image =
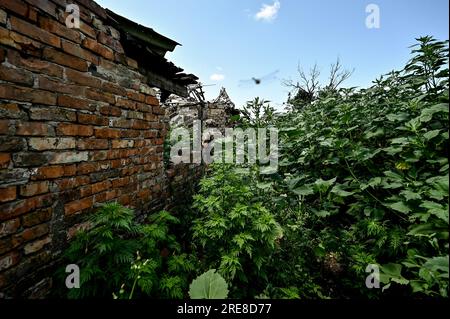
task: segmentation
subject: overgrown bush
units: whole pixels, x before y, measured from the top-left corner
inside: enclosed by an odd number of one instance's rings
[[[181,247],[176,238],[170,231],[169,227],[179,222],[177,218],[164,211],[149,216],[147,224],[139,224],[134,221],[134,212],[130,209],[124,207],[117,203],[110,203],[103,206],[88,218],[91,228],[78,233],[64,254],[65,264],[77,264],[80,270],[80,288],[67,290],[69,298],[101,297],[130,298],[144,297],[165,298],[182,298],[187,296],[188,285],[194,274],[196,260],[186,253],[181,252]],[[62,277],[64,272],[60,271]]]
[[[233,283],[232,290],[234,297],[254,297],[255,289],[268,281],[268,274],[266,268],[277,241],[282,235],[281,229],[274,217],[263,205],[258,199],[247,184],[253,182],[251,173],[237,172],[232,165],[217,164],[212,166],[210,175],[201,181],[199,194],[194,197],[193,209],[196,215],[193,224],[193,237],[199,248],[203,248],[201,261],[206,265],[206,269],[216,267],[221,275],[229,282]]]
[[[285,222],[283,226],[296,232],[285,231],[282,248],[296,251],[295,257],[291,258],[286,254],[278,257],[289,259],[280,263],[284,269],[278,273],[277,285],[295,285],[302,291],[310,290],[311,286],[302,289],[302,277],[315,278],[328,295],[336,297],[392,294],[409,295],[416,293],[432,296],[448,296],[448,96],[448,42],[440,42],[425,36],[413,50],[413,58],[402,71],[394,72],[376,81],[374,86],[365,90],[344,89],[315,101],[300,111],[288,113],[277,121],[282,132],[280,169],[278,178],[284,180],[276,185],[280,196],[287,196],[277,213]],[[383,290],[369,289],[365,286],[367,264],[381,264]]]

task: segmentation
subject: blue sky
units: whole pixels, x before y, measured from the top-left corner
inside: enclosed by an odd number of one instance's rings
[[[351,78],[345,82],[347,86],[367,87],[374,79],[391,70],[401,68],[409,57],[409,46],[414,44],[414,38],[424,35],[432,35],[441,40],[448,39],[449,13],[449,0],[313,0],[240,0],[135,0],[129,1],[107,0],[96,0],[100,5],[132,20],[152,28],[182,44],[166,57],[190,73],[197,75],[203,84],[217,84],[206,88],[208,99],[215,98],[223,85],[238,107],[257,96],[273,102],[274,106],[278,106],[286,100],[288,89],[281,84],[282,79],[296,79],[296,70],[299,63],[306,69],[315,63],[319,65],[325,81],[329,66],[338,56],[344,66],[355,70]],[[376,4],[380,10],[380,28],[366,28],[366,6],[371,3]],[[268,74],[278,69],[277,79],[258,85],[240,87],[240,81]]]

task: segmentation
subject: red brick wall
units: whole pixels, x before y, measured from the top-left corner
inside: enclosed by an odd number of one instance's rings
[[[92,210],[96,204],[114,199],[141,212],[154,208],[163,196],[164,190],[163,140],[166,130],[163,117],[164,110],[160,107],[152,89],[146,85],[144,76],[137,71],[137,62],[126,57],[120,43],[119,33],[105,23],[106,13],[95,2],[88,0],[75,1],[81,8],[81,29],[69,29],[64,25],[66,0],[0,0],[0,298],[10,296],[41,297],[40,292],[50,285],[51,267],[75,229],[81,226],[82,217]]]

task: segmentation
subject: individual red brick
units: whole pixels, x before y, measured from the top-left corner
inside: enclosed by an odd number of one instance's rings
[[[100,32],[97,39],[98,39],[99,42],[107,46],[115,51],[115,52],[120,53],[124,53],[123,47],[122,46],[119,40],[115,39],[112,37],[103,32]]]
[[[96,53],[109,60],[113,60],[114,59],[114,55],[113,51],[109,48],[103,45],[95,40],[86,37],[82,42],[82,46]]]
[[[118,200],[118,202],[122,205],[127,206],[131,203],[132,199],[131,195],[127,194],[125,195],[121,195]]]
[[[68,165],[64,166],[64,176],[72,176],[76,175],[77,167],[76,163],[71,165]]]
[[[112,94],[95,89],[88,88],[87,90],[86,88],[86,97],[93,100],[107,102],[105,103],[114,104],[115,102],[115,98]]]
[[[65,214],[66,216],[75,214],[85,209],[92,207],[93,203],[93,199],[92,197],[88,197],[80,200],[73,201],[65,205],[64,208]]]
[[[8,62],[18,67],[26,69],[34,72],[41,73],[60,78],[62,78],[63,73],[63,69],[61,66],[45,61],[31,57],[26,58],[21,56],[17,51],[13,50],[8,50],[7,54]]]
[[[165,110],[162,108],[158,106],[153,106],[152,111],[154,114],[163,115],[165,114]]]
[[[64,95],[58,95],[57,101],[57,105],[69,108],[80,109],[92,111],[96,111],[96,106],[94,105],[88,100],[81,98],[77,98],[72,96]]]
[[[26,36],[45,43],[58,48],[61,47],[61,42],[59,37],[52,34],[27,22],[15,17],[16,16],[11,16],[10,19],[11,25],[11,29]]]
[[[32,6],[36,7],[50,15],[56,18],[56,6],[53,2],[46,0],[24,0],[27,2]]]
[[[132,124],[131,128],[136,129],[147,129],[152,128],[150,123],[146,121],[140,120],[132,120]]]
[[[150,95],[146,97],[145,102],[146,103],[153,106],[159,106],[159,102],[157,98],[153,96]]]
[[[0,153],[0,168],[7,168],[11,160],[11,155],[8,153]]]
[[[23,231],[15,236],[15,237],[19,237],[25,242],[41,237],[49,233],[49,224],[39,224],[41,225],[34,226],[30,228],[28,228]]]
[[[4,188],[0,188],[0,201],[1,203],[11,201],[15,199],[16,199],[17,195],[16,188],[15,186],[11,186],[11,187]]]
[[[108,140],[106,139],[84,139],[77,142],[77,148],[81,150],[87,150],[104,149],[108,149]]]
[[[146,96],[144,94],[136,92],[137,91],[131,90],[127,90],[127,96],[128,98],[138,102],[145,102],[145,100]]]
[[[144,120],[149,121],[156,121],[158,120],[158,116],[154,114],[149,113],[145,113],[144,116]]]
[[[64,123],[60,123],[57,128],[57,134],[59,135],[74,136],[92,136],[94,131],[92,126],[85,125],[81,125]]]
[[[55,181],[55,185],[57,186],[60,191],[76,188],[80,186],[88,184],[90,182],[89,177],[85,176],[76,176],[78,177],[67,178]]]
[[[10,127],[13,122],[9,120],[0,120],[0,134],[5,134],[3,135],[9,134],[10,128]],[[5,149],[2,149],[2,151],[5,151]]]
[[[130,148],[134,146],[134,141],[132,140],[125,140],[121,139],[119,140],[113,140],[112,143],[112,148]]]
[[[96,65],[100,64],[99,63],[99,57],[89,51],[86,50],[79,45],[66,40],[62,39],[62,47],[63,51],[67,53],[75,56],[84,60],[86,60]]]
[[[106,190],[111,187],[111,182],[108,180],[100,182],[81,188],[81,197],[89,196],[95,194],[99,193]],[[94,198],[96,202],[98,201]]]
[[[78,113],[77,118],[78,116],[78,122],[82,124],[90,124],[100,126],[107,126],[108,124],[108,118],[101,116],[96,115],[94,114]]]
[[[141,112],[146,112],[148,114],[153,112],[153,107],[151,105],[143,103],[137,102],[136,105],[136,110],[140,111]]]
[[[29,227],[43,223],[50,220],[53,212],[52,208],[48,208],[40,210],[39,210],[22,216],[22,223],[24,227]]]
[[[84,21],[80,20],[80,31],[83,33],[87,36],[91,38],[95,39],[96,35],[96,31],[86,23]]]
[[[102,89],[107,92],[114,93],[112,94],[118,95],[125,96],[127,93],[125,89],[119,85],[109,82],[104,82],[102,86]]]
[[[122,115],[122,112],[120,108],[108,105],[107,105],[100,107],[100,113],[105,115],[109,115],[119,117]]]
[[[50,79],[45,76],[39,76],[39,88],[53,92],[56,92],[68,94],[82,96],[84,95],[84,88],[77,85],[71,85]]]
[[[40,90],[37,90],[29,88],[10,85],[0,84],[0,98],[16,100],[41,104],[52,105],[56,105],[56,96],[54,93]]]
[[[26,17],[28,13],[28,6],[26,3],[21,0],[17,0],[13,1],[9,0],[0,0],[0,6],[10,11],[18,14],[24,17]]]
[[[45,166],[47,167],[42,167],[38,168],[36,175],[35,173],[35,178],[38,179],[53,179],[58,178],[64,176],[64,167],[62,166]]]
[[[41,194],[47,193],[49,190],[49,185],[48,181],[41,181],[43,182],[31,183],[27,184],[20,187],[20,195],[25,197],[29,197]]]
[[[47,136],[49,133],[50,127],[48,124],[37,122],[22,122],[17,124],[16,133],[16,135],[31,136]]]
[[[17,231],[20,226],[20,219],[18,218],[14,218],[16,219],[13,219],[0,223],[0,238],[8,235],[13,234]]]
[[[111,125],[109,125],[113,127],[126,128],[131,128],[132,126],[132,122],[133,121],[122,118],[116,118],[118,119],[113,119]]]
[[[131,100],[120,98],[118,98],[116,103],[116,107],[117,106],[128,109],[132,109],[132,110],[136,109],[136,102],[135,102]]]
[[[111,152],[109,151],[105,151],[98,150],[91,152],[90,157],[89,159],[92,161],[102,161],[107,159],[108,158],[108,152]]]
[[[15,68],[5,67],[7,66],[0,65],[0,78],[5,81],[16,83],[23,84],[27,86],[33,86],[34,79],[33,78],[33,74],[27,71]]]
[[[13,218],[24,214],[31,211],[36,208],[36,200],[31,198],[32,199],[28,199],[20,200],[0,205],[0,212],[2,212],[2,214],[0,214],[0,221],[8,220]]]
[[[68,80],[75,83],[95,88],[101,88],[102,86],[101,80],[92,76],[91,74],[70,69],[67,68],[65,73]]]
[[[43,16],[39,16],[39,24],[40,28],[49,32],[70,40],[77,43],[81,43],[81,37],[79,32],[78,32],[74,29],[67,28],[64,24],[62,24],[55,20]]]
[[[49,48],[45,48],[43,52],[43,57],[47,60],[62,65],[73,68],[74,69],[85,72],[88,70],[88,65],[86,61],[77,57],[61,52],[59,52],[53,49]]]
[[[138,62],[135,60],[131,58],[127,57],[126,59],[127,63],[127,65],[134,69],[138,69],[139,65],[138,67]]]
[[[113,188],[119,188],[124,186],[130,183],[130,181],[129,177],[123,177],[125,178],[120,178],[113,180],[112,179],[112,184]]]
[[[98,171],[101,169],[101,168],[98,162],[84,162],[86,163],[82,163],[78,164],[77,169],[77,173],[83,175]]]
[[[31,243],[26,244],[24,247],[24,254],[26,255],[30,254],[35,253],[43,249],[45,245],[46,245],[51,242],[51,237],[48,236],[43,239],[37,240]]]
[[[135,138],[140,137],[141,133],[141,131],[137,130],[133,130],[129,129],[127,130],[122,130],[120,136],[120,137],[127,138]]]
[[[110,139],[115,138],[119,138],[120,136],[120,130],[107,128],[98,128],[100,129],[95,129],[95,136],[98,138],[108,138]]]

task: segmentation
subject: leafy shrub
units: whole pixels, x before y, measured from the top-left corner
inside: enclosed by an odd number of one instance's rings
[[[278,119],[282,140],[280,171],[278,178],[284,180],[276,185],[280,195],[285,196],[284,207],[291,207],[277,211],[282,216],[289,216],[285,228],[296,227],[297,233],[286,231],[282,245],[290,249],[300,245],[297,250],[301,260],[291,264],[290,269],[300,266],[299,275],[311,272],[311,278],[316,278],[319,269],[322,277],[316,281],[333,296],[380,295],[381,291],[370,290],[365,287],[366,265],[373,263],[381,264],[384,293],[406,294],[420,293],[432,296],[448,296],[448,64],[448,42],[440,42],[428,37],[418,39],[419,44],[413,51],[414,56],[404,69],[377,80],[371,88],[358,91],[354,89],[343,89],[336,93],[318,99],[298,112],[292,112]],[[281,280],[284,270],[276,283],[281,285]],[[306,264],[315,265],[315,270]],[[301,244],[306,239],[308,244]]]
[[[170,234],[169,227],[178,221],[175,217],[164,211],[151,215],[148,224],[141,225],[134,221],[134,214],[132,210],[124,207],[117,203],[110,203],[103,206],[88,219],[92,226],[90,230],[79,232],[65,253],[65,262],[76,264],[80,267],[80,289],[71,289],[68,293],[68,298],[105,297],[126,298],[144,297],[183,298],[186,293],[189,279],[195,267],[195,260],[189,255],[181,252],[181,248],[174,235]]]
[[[251,288],[247,290],[242,288],[252,282],[252,288],[257,288],[259,283],[264,282],[268,280],[265,269],[276,244],[276,240],[281,237],[281,230],[273,215],[259,202],[254,201],[254,195],[246,180],[252,176],[238,174],[232,166],[228,165],[214,164],[210,175],[200,181],[200,192],[194,198],[193,206],[197,215],[193,223],[193,239],[204,249],[202,253],[202,261],[208,268],[217,267],[219,273],[233,285],[235,293],[250,294]]]

